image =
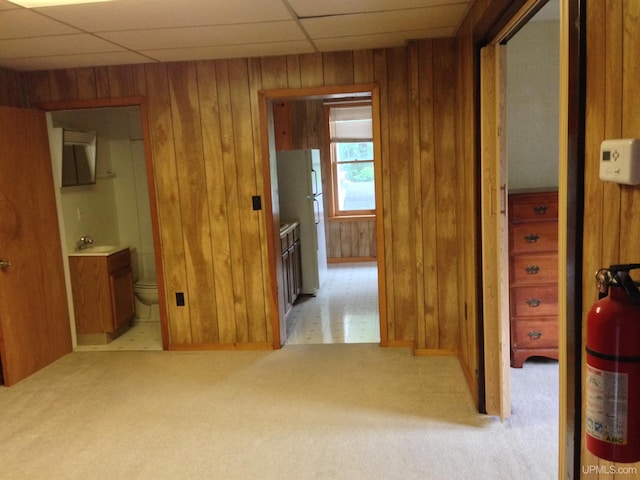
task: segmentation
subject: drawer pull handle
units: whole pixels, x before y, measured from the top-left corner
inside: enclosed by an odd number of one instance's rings
[[[541,302],[542,303],[540,299],[534,298],[528,298],[526,302],[529,306],[534,308],[540,306]]]
[[[547,213],[548,207],[544,205],[538,205],[534,207],[533,208],[534,212],[539,215],[543,215]]]
[[[533,330],[528,333],[528,336],[533,340],[537,340],[541,338],[542,337],[542,333],[541,331]]]
[[[525,269],[526,273],[530,275],[534,275],[540,272],[540,267],[536,265],[528,265]]]
[[[540,236],[537,234],[529,234],[524,237],[527,243],[535,243],[539,240]]]

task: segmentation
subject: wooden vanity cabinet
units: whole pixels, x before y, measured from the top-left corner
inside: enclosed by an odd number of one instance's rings
[[[115,338],[125,330],[131,320],[135,318],[135,305],[130,253],[128,249],[124,249],[107,256],[70,256],[69,261],[78,343],[107,343]]]
[[[557,192],[525,192],[509,194],[509,264],[511,352],[511,366],[517,368],[521,368],[528,357],[541,356],[558,359],[558,199]]]

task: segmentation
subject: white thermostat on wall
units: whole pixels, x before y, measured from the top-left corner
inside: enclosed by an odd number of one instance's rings
[[[640,139],[616,139],[602,141],[600,152],[600,161],[599,176],[601,180],[618,183],[632,185],[640,184]]]

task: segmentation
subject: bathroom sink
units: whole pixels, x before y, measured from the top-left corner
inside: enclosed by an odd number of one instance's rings
[[[81,250],[74,250],[67,255],[74,256],[106,256],[124,249],[125,247],[118,246],[112,245],[96,245],[88,247]]]

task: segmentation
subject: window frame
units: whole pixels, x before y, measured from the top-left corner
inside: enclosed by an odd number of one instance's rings
[[[375,218],[376,214],[377,202],[375,191],[376,177],[376,153],[374,140],[372,131],[372,137],[367,139],[345,139],[341,142],[332,142],[330,127],[330,112],[332,107],[356,107],[365,105],[369,105],[373,108],[372,100],[368,99],[365,101],[330,102],[323,105],[325,121],[325,146],[328,153],[327,158],[327,169],[330,178],[327,186],[328,194],[329,217],[334,220],[348,220],[354,218]],[[339,210],[338,165],[343,163],[359,163],[363,164],[370,163],[374,171],[374,202],[376,202],[374,209],[354,210]],[[373,151],[373,158],[369,160],[357,162],[336,162],[336,143],[371,143]]]

